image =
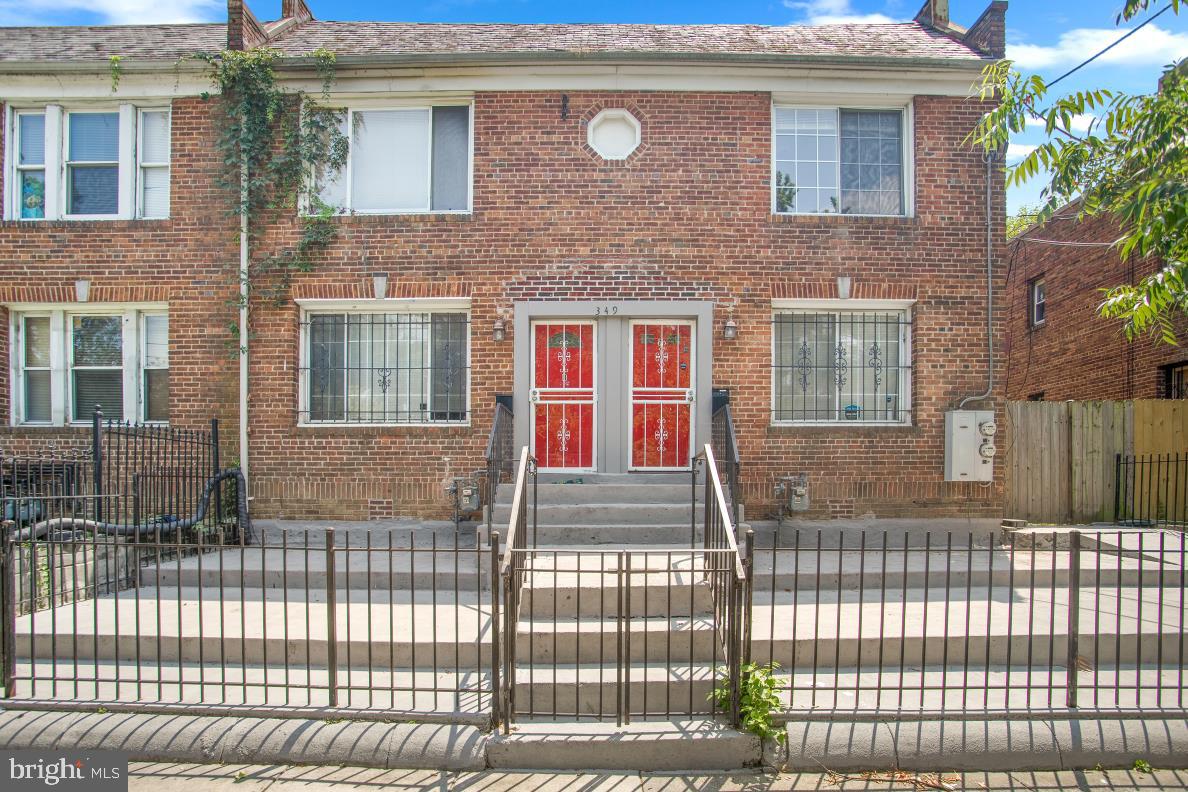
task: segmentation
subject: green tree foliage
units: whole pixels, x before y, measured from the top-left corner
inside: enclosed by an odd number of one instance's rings
[[[1006,238],[1009,240],[1014,238],[1026,230],[1035,223],[1039,213],[1039,207],[1034,205],[1025,205],[1020,207],[1016,212],[1008,216],[1006,222]]]
[[[1102,316],[1122,319],[1128,336],[1148,334],[1169,343],[1176,343],[1176,325],[1188,309],[1188,151],[1185,144],[1188,127],[1188,60],[1166,66],[1157,91],[1147,95],[1132,95],[1105,89],[1085,90],[1051,98],[1048,85],[1040,76],[1023,76],[1008,60],[986,67],[980,87],[980,97],[999,101],[980,120],[970,138],[987,149],[1004,149],[1012,134],[1023,132],[1029,121],[1042,123],[1047,138],[1008,171],[1007,185],[1018,185],[1045,172],[1047,180],[1034,219],[1041,223],[1064,205],[1076,200],[1082,217],[1109,213],[1121,223],[1122,233],[1114,243],[1122,257],[1154,255],[1164,262],[1160,270],[1134,284],[1123,284],[1108,290],[1100,309]],[[1147,10],[1152,0],[1127,0],[1117,22],[1128,20]],[[1093,116],[1087,131],[1074,128],[1075,116]],[[1174,13],[1178,13],[1181,0],[1169,0]]]
[[[311,270],[317,254],[334,240],[338,228],[332,219],[339,209],[325,204],[318,198],[321,181],[345,165],[349,144],[341,130],[344,112],[324,105],[335,77],[335,55],[323,49],[312,54],[322,84],[320,99],[282,88],[276,71],[282,55],[276,50],[263,48],[244,51],[231,50],[194,56],[208,65],[217,95],[204,97],[218,102],[222,118],[216,143],[223,164],[217,182],[228,196],[230,213],[238,217],[246,215],[253,254],[249,264],[248,281],[257,292],[279,298],[287,288],[293,273]],[[263,247],[261,230],[267,221],[282,213],[299,212],[301,231],[293,245]],[[238,326],[231,323],[232,334],[238,334]]]

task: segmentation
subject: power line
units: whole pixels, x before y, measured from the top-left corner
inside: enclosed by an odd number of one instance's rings
[[[1045,85],[1049,88],[1095,60],[1134,34],[1172,8],[1172,3],[1168,5],[1131,30],[1126,33],[1116,40],[1084,61],[1058,77]]]

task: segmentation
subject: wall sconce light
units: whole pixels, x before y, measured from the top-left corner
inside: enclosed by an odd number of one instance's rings
[[[732,340],[737,338],[738,332],[738,324],[731,318],[729,318],[724,325],[723,330],[723,338],[727,340]]]
[[[494,323],[492,330],[492,337],[493,341],[498,343],[504,341],[506,337],[506,323],[502,318],[498,318]]]
[[[850,276],[837,276],[837,290],[839,299],[850,299],[851,283],[852,280]]]
[[[76,300],[79,302],[87,302],[89,298],[90,281],[86,279],[80,279],[75,281],[75,286]]]
[[[387,283],[388,277],[386,273],[373,273],[374,297],[378,300],[382,300],[386,298],[387,292]]]

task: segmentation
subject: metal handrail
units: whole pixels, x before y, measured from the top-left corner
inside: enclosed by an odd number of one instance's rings
[[[491,427],[484,455],[486,462],[485,487],[486,517],[488,537],[492,530],[492,515],[495,499],[505,463],[508,461],[506,435],[510,430],[510,423],[513,419],[513,412],[503,404],[496,404]]]
[[[713,501],[706,500],[707,517],[712,506],[716,506],[722,523],[727,549],[733,551],[735,577],[741,581],[747,579],[742,560],[742,556],[735,532],[736,527],[732,521],[730,509],[727,504],[716,464],[716,458],[710,444],[706,444],[702,453],[697,456],[704,459],[707,473],[707,487]],[[706,528],[706,542],[710,541],[708,523]]]
[[[741,461],[737,443],[737,435],[732,416],[732,412],[729,404],[725,404],[712,415],[713,422],[722,421],[722,452],[733,519],[736,524],[739,520],[740,508],[741,486],[739,480]]]
[[[507,531],[505,549],[500,568],[501,575],[509,574],[513,550],[526,548],[526,527],[522,524],[527,522],[527,481],[530,470],[535,464],[535,460],[529,452],[528,446],[524,446],[521,450],[517,468]]]

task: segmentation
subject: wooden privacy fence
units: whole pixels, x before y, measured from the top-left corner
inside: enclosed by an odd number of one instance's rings
[[[1188,451],[1188,400],[1134,400],[1128,401],[1007,402],[1007,427],[1002,440],[1006,481],[1005,516],[1040,523],[1114,522],[1118,492],[1117,457],[1183,454]],[[1153,480],[1141,486],[1151,488],[1152,511],[1168,512],[1183,511],[1183,500],[1188,496],[1171,481]],[[1135,498],[1133,487],[1123,492],[1129,501]],[[1130,513],[1121,516],[1132,519],[1137,515]],[[1172,476],[1170,471],[1159,475]]]

